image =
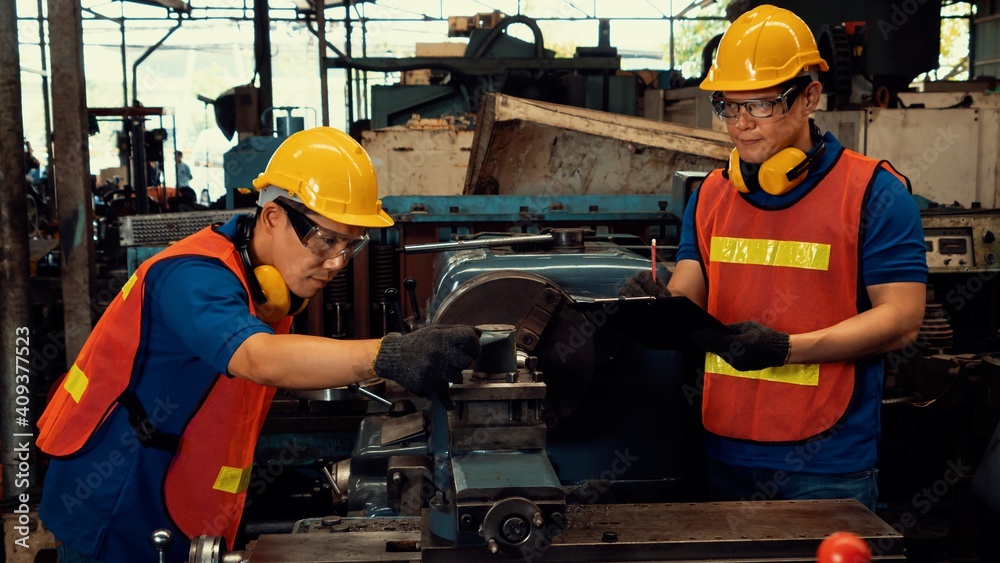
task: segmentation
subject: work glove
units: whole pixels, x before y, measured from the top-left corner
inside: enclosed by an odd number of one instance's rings
[[[785,365],[790,351],[789,334],[774,330],[763,324],[753,321],[744,321],[727,325],[731,332],[712,329],[699,330],[691,333],[692,338],[698,346],[707,352],[713,353],[721,357],[734,368],[740,371],[750,371]]]
[[[480,349],[478,336],[471,327],[458,325],[432,325],[407,334],[390,333],[383,338],[374,363],[374,371],[377,376],[395,381],[412,393],[423,396],[433,392],[446,396],[448,382],[457,383],[462,382],[462,370],[467,368],[478,357]]]
[[[671,296],[666,283],[659,280],[653,280],[651,271],[643,270],[634,275],[621,286],[618,291],[618,295],[622,297],[645,297],[649,296],[657,298],[665,298]]]

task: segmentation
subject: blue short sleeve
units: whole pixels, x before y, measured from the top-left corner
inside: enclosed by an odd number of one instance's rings
[[[692,192],[686,207],[682,221],[680,238],[675,260],[679,262],[683,260],[699,260],[695,227],[695,211],[700,190],[700,186]]]
[[[879,169],[874,179],[870,196],[862,218],[864,228],[862,273],[865,286],[899,282],[913,282],[926,283],[928,270],[922,224],[916,203],[906,187],[897,177],[884,169]]]
[[[146,287],[147,295],[153,295],[151,306],[156,307],[166,329],[179,340],[180,345],[184,346],[219,373],[228,373],[229,362],[236,350],[249,336],[259,333],[275,334],[273,329],[250,313],[247,293],[235,275],[217,260],[193,257],[165,260],[153,266],[147,276]]]

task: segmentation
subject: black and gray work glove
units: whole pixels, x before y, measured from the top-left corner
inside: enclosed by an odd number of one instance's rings
[[[391,333],[383,338],[374,365],[375,375],[396,381],[409,391],[423,397],[429,393],[445,391],[449,382],[458,383],[462,381],[462,370],[467,368],[478,357],[480,348],[478,335],[471,327],[458,325],[432,325],[405,335]]]
[[[731,332],[727,333],[720,330],[709,329],[691,332],[691,337],[699,347],[708,352],[716,354],[739,371],[761,370],[770,367],[778,367],[784,365],[790,350],[789,335],[772,329],[765,325],[754,321],[745,321],[727,325]]]
[[[657,298],[665,298],[671,296],[666,283],[660,280],[653,281],[651,271],[643,270],[634,275],[621,286],[618,291],[618,295],[622,297],[645,297],[649,296]]]

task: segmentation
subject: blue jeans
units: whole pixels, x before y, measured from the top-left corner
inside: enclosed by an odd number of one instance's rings
[[[734,466],[708,458],[708,477],[712,499],[721,501],[752,500],[842,499],[855,498],[871,511],[875,510],[878,493],[877,478],[877,469],[873,468],[868,470],[844,474],[815,474]]]
[[[59,563],[101,563],[97,560],[86,556],[63,542],[57,538],[55,538],[56,548],[58,560]]]

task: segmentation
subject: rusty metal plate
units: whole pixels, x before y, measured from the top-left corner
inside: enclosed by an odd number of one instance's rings
[[[836,531],[849,531],[867,540],[873,547],[874,561],[903,560],[903,538],[891,527],[855,500],[807,500],[795,501],[604,505],[571,506],[567,509],[568,529],[551,539],[549,545],[523,546],[524,560],[554,563],[591,561],[612,562],[699,561],[756,562],[770,561],[814,563],[816,550],[823,538]],[[427,563],[463,563],[491,560],[484,548],[454,548],[431,536],[425,527],[422,543],[423,561]]]
[[[865,539],[873,549],[873,561],[905,561],[902,536],[886,523],[855,500],[804,500],[797,501],[731,502],[667,504],[575,505],[567,509],[568,529],[551,539],[550,544],[524,548],[524,560],[552,563],[596,561],[605,562],[705,562],[722,560],[731,563],[793,562],[814,563],[816,551],[821,540],[836,531],[849,531]],[[410,562],[437,563],[467,563],[509,560],[489,553],[485,547],[456,548],[430,534],[425,510],[423,532],[389,530],[384,526],[373,525],[371,532],[322,533],[262,536],[247,554],[249,563],[297,562],[302,563]],[[397,551],[420,548],[418,553]]]
[[[311,563],[332,562],[355,563],[407,563],[420,561],[419,540],[420,532],[360,532],[272,535],[261,536],[245,553],[246,561],[250,563],[275,563],[282,562]]]

